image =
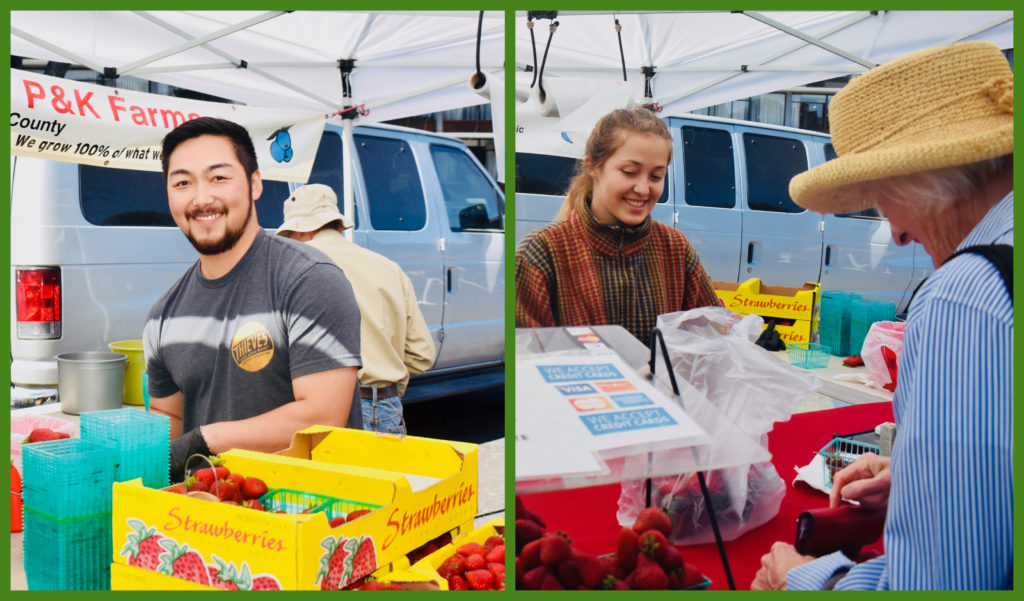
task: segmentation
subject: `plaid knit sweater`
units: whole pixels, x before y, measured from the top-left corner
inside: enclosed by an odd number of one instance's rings
[[[582,215],[574,211],[566,221],[550,224],[532,232],[521,241],[516,252],[516,327],[539,327],[616,324],[622,326],[644,343],[648,343],[658,315],[697,307],[720,305],[719,300],[696,252],[682,233],[649,218],[641,225],[634,227],[600,224],[589,211]]]

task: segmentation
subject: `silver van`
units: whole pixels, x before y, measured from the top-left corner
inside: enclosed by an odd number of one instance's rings
[[[170,216],[161,173],[112,169],[21,157],[11,157],[11,382],[24,387],[56,387],[57,380],[56,355],[64,352],[106,349],[108,342],[140,338],[148,308],[198,257]],[[355,242],[397,261],[413,281],[419,304],[439,351],[435,368],[413,380],[404,399],[409,402],[491,385],[504,381],[504,197],[498,185],[458,139],[406,128],[374,125],[355,127]],[[323,133],[309,181],[330,185],[342,197],[342,129],[329,123]],[[299,184],[265,181],[263,194],[256,204],[260,224],[272,232],[283,222],[282,203]]]
[[[653,218],[683,232],[699,253],[703,265],[714,281],[741,282],[757,277],[767,284],[798,287],[807,282],[820,282],[823,290],[851,290],[870,298],[894,302],[898,313],[905,311],[915,287],[933,271],[931,259],[919,243],[899,247],[893,242],[888,222],[873,209],[846,215],[820,215],[797,206],[787,193],[790,177],[836,157],[829,135],[817,132],[722,118],[688,115],[665,118],[673,138],[673,157],[665,190],[652,213]],[[549,222],[556,215],[576,163],[574,159],[544,155],[516,153],[516,244],[530,231]]]

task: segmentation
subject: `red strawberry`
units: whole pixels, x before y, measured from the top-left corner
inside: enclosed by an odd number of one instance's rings
[[[677,547],[670,544],[666,547],[666,551],[664,557],[658,562],[666,572],[666,573],[677,572],[681,573],[684,566],[683,556]]]
[[[378,568],[377,564],[374,543],[372,537],[368,536],[363,536],[360,540],[357,548],[352,559],[352,578],[359,578],[368,574]]]
[[[560,532],[556,534],[548,533],[541,539],[540,554],[540,562],[549,566],[553,566],[562,561],[570,555],[570,542],[564,534]]]
[[[526,544],[522,549],[520,556],[524,569],[528,571],[540,565],[540,550],[543,539],[539,539]]]
[[[610,568],[608,564],[600,559],[590,554],[581,551],[577,549],[573,549],[572,556],[576,561],[579,567],[579,572],[583,585],[592,589],[598,588],[604,580],[610,573]]]
[[[649,507],[642,510],[639,514],[633,526],[633,530],[638,534],[651,530],[657,530],[666,536],[671,535],[672,527],[671,521],[667,514],[662,509],[654,507]]]
[[[209,490],[210,483],[192,476],[186,479],[184,483],[188,492],[208,492]]]
[[[616,553],[619,565],[624,573],[628,574],[632,572],[636,566],[637,558],[639,551],[639,536],[633,529],[625,527],[621,529],[618,539]]]
[[[565,589],[574,590],[578,588],[582,583],[578,562],[570,556],[561,561],[554,567],[557,578],[560,583]]]
[[[225,479],[232,481],[236,486],[236,488],[240,488],[246,479],[246,477],[241,474],[237,473],[229,473]]]
[[[331,519],[330,519],[328,523],[330,528],[335,528],[347,522],[345,516],[340,515]]]
[[[515,513],[516,519],[526,519],[534,522],[542,528],[546,527],[546,522],[538,515],[527,509],[519,496],[516,496],[516,508]]]
[[[126,535],[127,541],[120,552],[120,556],[128,556],[129,565],[149,570],[156,571],[160,563],[159,556],[165,551],[158,542],[164,537],[157,532],[157,528],[153,526],[147,527],[145,523],[135,518],[129,518],[126,523],[134,529]]]
[[[705,581],[705,577],[701,573],[694,565],[687,562],[684,565],[683,574],[681,580],[681,584],[683,588],[689,588],[701,584]]]
[[[670,590],[677,590],[683,588],[681,584],[681,580],[680,571],[676,570],[678,571],[665,572],[668,580],[667,588]]]
[[[475,570],[466,571],[465,578],[471,590],[492,590],[495,579],[495,575],[491,571],[484,569],[479,569]]]
[[[461,575],[464,571],[466,557],[457,553],[455,555],[445,560],[437,570],[441,576],[447,578],[451,575],[457,574]]]
[[[524,519],[517,519],[515,523],[516,535],[516,542],[517,552],[521,552],[523,546],[533,541],[540,539],[543,535],[543,529],[533,521]]]
[[[486,555],[487,549],[483,545],[473,542],[462,544],[458,549],[458,552],[468,556],[475,554]]]
[[[325,551],[320,560],[320,569],[317,574],[320,590],[339,590],[350,578],[352,571],[352,562],[347,558],[354,552],[354,548],[358,543],[357,539],[352,538],[348,539],[342,536],[336,537],[329,536],[321,541],[321,546]]]
[[[250,590],[283,590],[280,583],[275,576],[268,574],[262,574],[253,578]]]
[[[549,573],[544,579],[540,587],[540,590],[564,590],[565,587],[561,584],[557,577]]]
[[[619,557],[614,553],[613,553],[600,558],[609,568],[609,572],[614,578],[623,579],[625,578],[627,574],[620,564]]]
[[[197,479],[204,481],[208,484],[212,485],[214,481],[226,478],[231,473],[227,468],[220,465],[223,461],[218,457],[210,457],[211,461],[215,467],[207,467],[199,469],[193,474]]]
[[[264,481],[258,478],[252,477],[248,477],[241,483],[240,488],[244,499],[255,499],[264,495],[268,492],[268,488]]]
[[[163,489],[164,491],[176,494],[184,494],[188,491],[187,486],[183,483],[178,483]]]
[[[541,590],[541,587],[546,578],[553,576],[547,566],[538,566],[525,572],[523,578],[518,580],[521,584],[523,589],[528,590]]]
[[[485,557],[487,562],[504,563],[505,559],[505,548],[503,543],[499,545],[495,546],[488,551]]]
[[[164,538],[158,542],[166,550],[160,557],[160,561],[157,571],[169,575],[201,584],[207,586],[211,585],[209,574],[202,556],[196,551],[189,549],[188,543],[178,544],[175,540]]]
[[[484,547],[489,551],[495,547],[500,545],[503,546],[505,545],[505,540],[502,536],[496,535],[492,535],[486,539],[484,543]]]
[[[256,499],[249,499],[244,502],[244,506],[255,510],[262,511],[267,511],[267,508],[263,505]]]
[[[225,479],[221,479],[213,484],[210,488],[210,492],[214,494],[222,501],[234,501],[237,491],[237,487],[231,480]]]
[[[465,562],[465,567],[466,571],[478,570],[486,567],[487,561],[484,556],[478,553],[474,553],[467,556]]]
[[[69,434],[58,432],[48,428],[37,428],[32,430],[28,436],[23,442],[26,443],[33,443],[70,438]]]
[[[499,575],[503,576],[505,572],[505,563],[499,563],[489,562],[485,567],[497,576]]]
[[[525,570],[523,567],[520,557],[515,557],[515,565],[514,563],[515,570],[515,574],[516,582],[521,582],[525,574]]]
[[[372,510],[368,509],[361,509],[350,512],[347,517],[347,521],[350,522],[363,516],[372,513]]]
[[[469,586],[465,579],[460,574],[456,574],[451,576],[447,579],[448,585],[449,590],[470,590]]]
[[[609,590],[630,590],[630,588],[626,581],[621,579],[614,579],[612,584]]]
[[[667,576],[660,566],[652,559],[645,554],[639,554],[637,560],[637,565],[627,579],[627,583],[632,590],[663,590],[667,588],[668,582]]]
[[[667,550],[670,545],[665,535],[656,530],[648,530],[640,534],[640,550],[659,563],[663,561],[668,552]]]

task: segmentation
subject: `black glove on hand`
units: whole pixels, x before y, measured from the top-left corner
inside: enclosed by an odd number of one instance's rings
[[[200,428],[195,428],[171,442],[170,447],[170,479],[172,483],[182,482],[185,478],[185,469],[188,458],[194,454],[209,456],[211,452],[203,436]]]

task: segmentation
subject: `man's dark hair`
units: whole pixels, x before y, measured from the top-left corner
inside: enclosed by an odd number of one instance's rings
[[[177,146],[186,141],[204,135],[222,136],[228,138],[234,147],[236,156],[249,179],[258,168],[257,157],[251,137],[245,128],[238,124],[228,120],[210,117],[201,117],[186,121],[174,129],[165,136],[162,143],[162,168],[165,180],[168,176],[169,158]]]

